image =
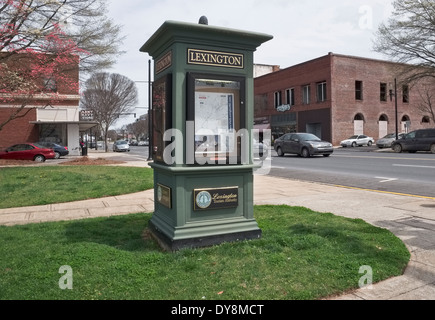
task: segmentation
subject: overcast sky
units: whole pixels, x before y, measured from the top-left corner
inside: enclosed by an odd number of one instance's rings
[[[388,20],[392,11],[392,0],[307,0],[303,1],[287,0],[145,0],[110,0],[109,15],[115,23],[122,26],[122,32],[126,37],[123,48],[126,53],[120,57],[117,64],[109,72],[122,74],[134,81],[148,81],[148,61],[150,57],[145,53],[138,52],[140,48],[166,20],[172,20],[196,24],[201,16],[207,16],[209,25],[269,34],[273,36],[272,40],[260,46],[254,54],[254,63],[276,65],[284,68],[322,56],[331,52],[370,58],[387,59],[372,50],[376,32],[380,23]],[[148,107],[147,83],[137,83],[140,96],[139,107]],[[133,116],[117,122],[118,127],[123,123],[130,123],[134,121]],[[138,108],[134,111],[139,115],[147,113],[147,109]]]

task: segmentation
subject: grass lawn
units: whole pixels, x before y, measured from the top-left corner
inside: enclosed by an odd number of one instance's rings
[[[282,206],[255,206],[255,216],[263,232],[262,239],[233,243],[227,243],[208,248],[182,250],[175,253],[162,252],[145,231],[151,214],[141,214],[63,222],[35,224],[0,228],[0,299],[87,299],[202,300],[244,300],[317,299],[358,287],[359,280],[364,274],[359,273],[360,266],[368,265],[372,268],[374,282],[401,274],[409,260],[410,255],[403,243],[388,230],[375,227],[362,221],[312,211],[305,208]],[[58,271],[64,265],[71,266],[73,289],[59,289],[59,281],[64,274]],[[84,175],[79,178],[73,178],[79,185],[76,192],[82,193]],[[48,183],[49,178],[39,177]],[[56,171],[51,168],[46,174]],[[104,183],[113,186],[117,183]]]
[[[48,166],[46,167],[16,167],[0,168],[0,208],[7,208],[48,204],[66,202],[124,194],[142,191],[153,187],[153,169],[128,167],[88,166]]]

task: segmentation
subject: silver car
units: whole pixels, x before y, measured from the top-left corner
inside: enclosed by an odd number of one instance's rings
[[[396,135],[395,133],[391,133],[378,140],[377,140],[376,144],[378,148],[389,148],[393,145],[392,144],[396,139]],[[399,140],[400,139],[406,134],[402,133],[399,133],[398,136]]]
[[[115,142],[113,146],[113,151],[116,152],[130,152],[130,147],[127,141],[121,140],[119,140]]]
[[[349,138],[344,140],[340,142],[340,145],[343,147],[352,147],[361,146],[365,145],[370,146],[374,143],[374,139],[365,135],[354,135]]]
[[[274,144],[274,148],[278,155],[278,156],[282,157],[287,153],[297,154],[302,157],[306,158],[310,157],[314,155],[322,155],[325,157],[329,157],[333,152],[333,145],[329,142],[323,141],[319,138],[313,134],[309,133],[288,133],[275,140]]]

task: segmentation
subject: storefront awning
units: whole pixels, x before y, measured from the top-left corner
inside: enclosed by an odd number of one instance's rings
[[[42,125],[47,124],[53,125],[56,124],[56,125],[63,124],[75,124],[79,125],[79,130],[80,132],[84,132],[98,126],[98,122],[86,121],[31,121],[30,124]]]
[[[271,124],[254,124],[254,129],[262,130],[266,130],[271,128],[270,125]]]

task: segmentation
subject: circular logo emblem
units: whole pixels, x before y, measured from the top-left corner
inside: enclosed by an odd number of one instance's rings
[[[208,208],[211,204],[212,200],[211,194],[209,192],[205,191],[201,191],[201,192],[197,194],[196,199],[196,203],[199,208],[204,209]]]

